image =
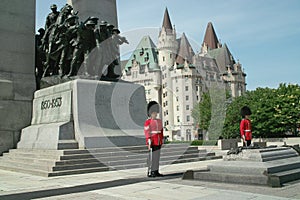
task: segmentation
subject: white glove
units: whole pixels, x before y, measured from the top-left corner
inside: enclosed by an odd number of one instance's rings
[[[151,145],[151,139],[148,139],[148,148],[150,151]]]

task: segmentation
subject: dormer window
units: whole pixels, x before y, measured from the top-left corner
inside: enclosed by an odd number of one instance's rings
[[[142,48],[140,52],[140,56],[142,56],[144,53],[144,49]]]

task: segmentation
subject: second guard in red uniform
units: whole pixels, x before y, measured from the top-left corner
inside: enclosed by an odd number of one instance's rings
[[[251,123],[250,119],[249,118],[252,113],[251,112],[250,108],[246,106],[244,106],[241,110],[241,114],[243,119],[241,120],[240,127],[240,132],[242,140],[243,140],[244,146],[246,146],[246,147],[251,145],[252,136]]]

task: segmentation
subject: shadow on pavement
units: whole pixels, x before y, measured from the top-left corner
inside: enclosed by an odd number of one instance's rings
[[[14,194],[4,195],[0,195],[0,199],[3,200],[27,200],[32,199],[49,197],[54,196],[71,194],[91,191],[96,190],[104,189],[108,188],[113,187],[128,185],[142,182],[153,181],[157,180],[158,181],[162,180],[173,179],[182,177],[183,173],[174,173],[172,174],[167,174],[166,173],[164,177],[150,178],[146,177],[140,178],[136,178],[122,179],[104,182],[81,185],[79,185],[70,187],[56,188],[58,189],[41,190]]]

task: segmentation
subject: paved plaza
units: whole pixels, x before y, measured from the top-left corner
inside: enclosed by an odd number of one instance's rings
[[[212,161],[204,161],[164,166],[161,167],[161,172],[166,176],[161,178],[145,178],[146,168],[104,172],[65,176],[47,178],[9,171],[0,170],[0,200],[13,199],[23,199],[45,199],[49,200],[60,199],[121,199],[183,199],[230,200],[239,200],[244,199],[259,200],[300,199],[300,182],[290,183],[281,188],[272,188],[264,186],[230,184],[199,181],[181,180],[182,173],[188,170],[205,169],[208,164],[214,162],[221,162],[221,160],[216,160]]]

